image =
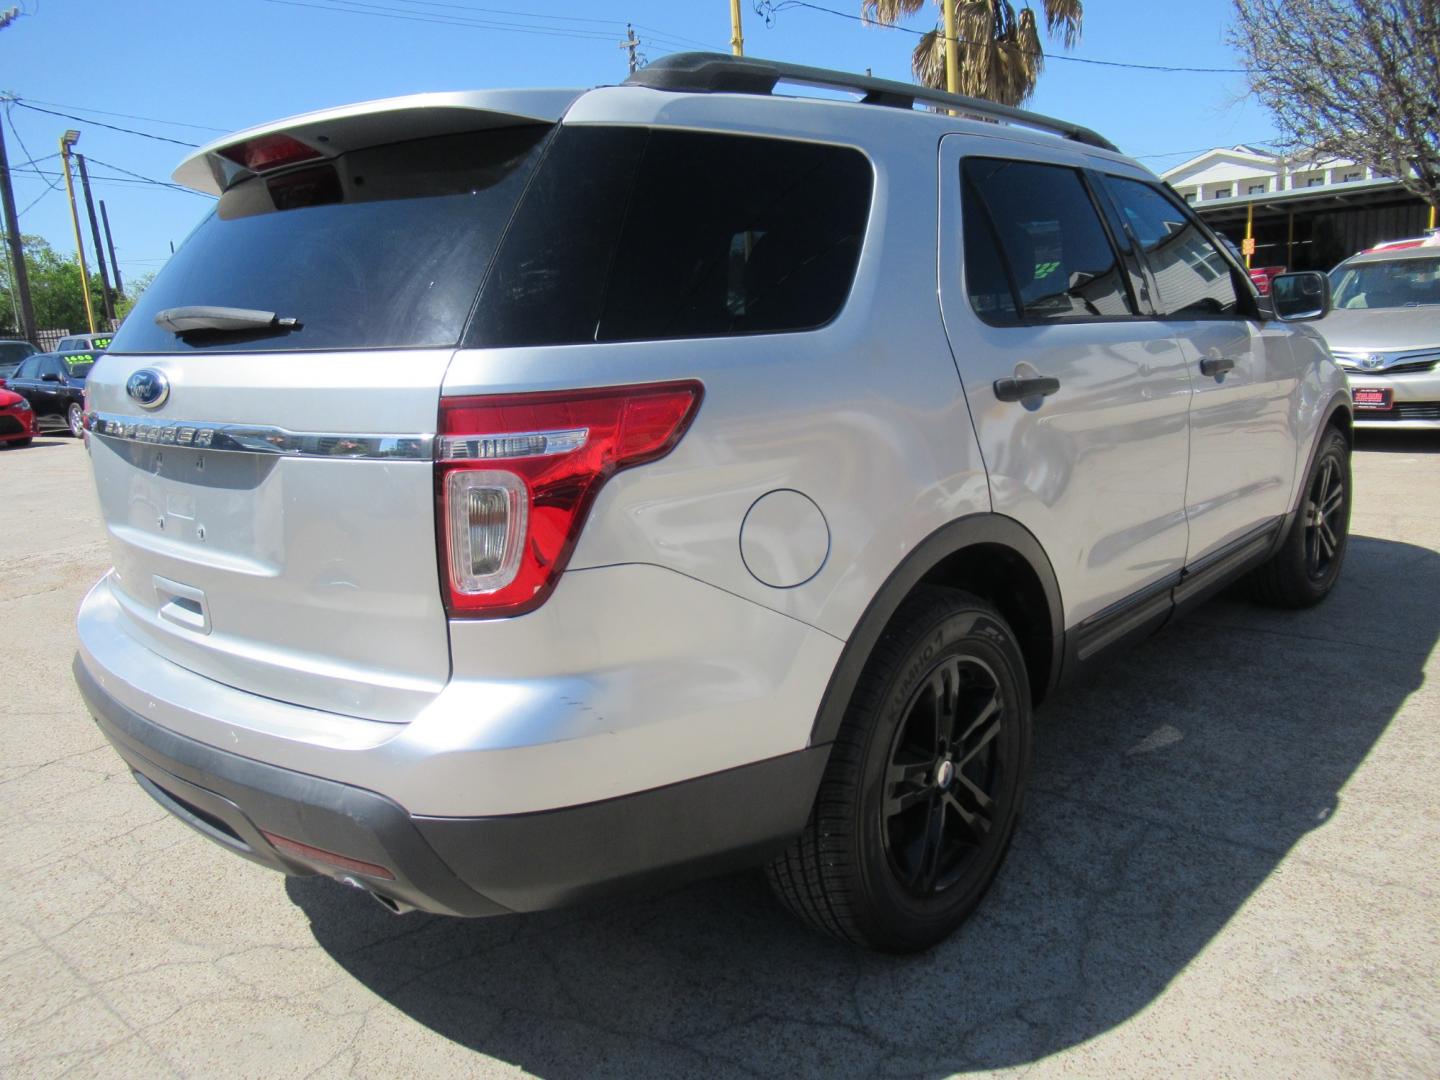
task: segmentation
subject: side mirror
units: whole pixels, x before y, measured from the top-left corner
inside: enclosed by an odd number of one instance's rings
[[[41,375],[41,382],[50,382],[57,383],[61,382],[61,378],[59,375],[52,372],[48,372]]]
[[[1330,279],[1323,273],[1316,271],[1303,271],[1278,275],[1272,279],[1270,289],[1272,308],[1277,319],[1288,322],[1317,320],[1324,317],[1332,308]]]

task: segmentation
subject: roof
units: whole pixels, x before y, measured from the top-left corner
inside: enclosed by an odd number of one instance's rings
[[[1153,173],[1121,154],[1107,139],[1081,125],[982,100],[944,93],[924,86],[787,63],[709,53],[673,54],[631,75],[625,85],[583,90],[491,90],[426,93],[364,102],[303,114],[253,127],[208,143],[187,157],[173,173],[176,183],[216,196],[253,173],[242,164],[246,155],[234,153],[243,144],[281,134],[300,144],[311,162],[340,156],[350,150],[399,141],[531,123],[581,122],[590,123],[683,123],[676,114],[697,114],[679,103],[710,99],[719,109],[704,109],[709,125],[734,106],[720,103],[744,94],[767,112],[797,98],[773,92],[778,85],[838,89],[854,93],[859,100],[805,98],[805,108],[832,110],[833,128],[851,127],[861,108],[873,123],[893,126],[902,110],[912,124],[941,125],[951,130],[1054,146],[1057,135],[1075,149]],[[936,107],[936,111],[914,111],[918,102]]]

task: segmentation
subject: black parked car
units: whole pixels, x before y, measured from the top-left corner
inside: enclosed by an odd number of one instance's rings
[[[48,417],[60,417],[72,435],[79,439],[83,432],[84,390],[86,377],[102,353],[92,351],[38,353],[23,360],[14,374],[7,379],[7,388],[27,399],[35,413],[37,423]]]

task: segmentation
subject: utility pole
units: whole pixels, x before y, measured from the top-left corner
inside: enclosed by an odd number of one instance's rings
[[[12,281],[12,297],[17,301],[19,328],[24,337],[34,343],[36,338],[36,329],[28,278],[28,270],[24,258],[23,241],[19,228],[2,125],[0,125],[0,199],[3,203],[3,216],[6,238],[13,268]],[[0,13],[0,30],[11,26],[21,14],[17,6]]]
[[[12,275],[13,291],[17,302],[19,329],[23,336],[33,343],[36,337],[36,328],[21,234],[19,228],[2,125],[0,125],[0,197],[3,201],[4,225],[13,271]]]
[[[107,269],[105,256],[101,241],[101,236],[90,187],[85,156],[76,154],[87,211],[102,285],[103,304],[107,320],[112,323],[115,317],[114,301],[110,286],[110,276]]]
[[[956,0],[942,0],[944,9],[945,39],[945,55],[947,91],[953,94],[958,92],[958,44],[956,34]]]
[[[103,199],[98,203],[114,279],[114,286],[117,296],[124,297],[124,292],[120,269],[116,259],[112,236],[105,203]]]
[[[89,332],[94,333],[96,328],[87,270],[70,166],[71,149],[79,140],[80,132],[71,128],[60,137],[62,164],[71,213],[81,277],[81,281]]]
[[[740,0],[730,0],[731,26],[732,30],[730,43],[733,55],[739,56],[743,55],[743,37],[741,25],[741,15]],[[947,0],[948,3],[954,0]]]
[[[627,24],[627,39],[619,44],[619,48],[628,49],[629,74],[634,74],[639,68],[636,51],[641,42],[635,35],[631,24]]]

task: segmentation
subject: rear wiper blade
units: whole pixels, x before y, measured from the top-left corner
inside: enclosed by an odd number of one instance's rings
[[[301,324],[297,318],[282,318],[273,312],[251,309],[211,306],[188,306],[162,310],[153,319],[157,325],[178,335],[197,332],[238,332],[272,330],[286,331],[300,328]]]

